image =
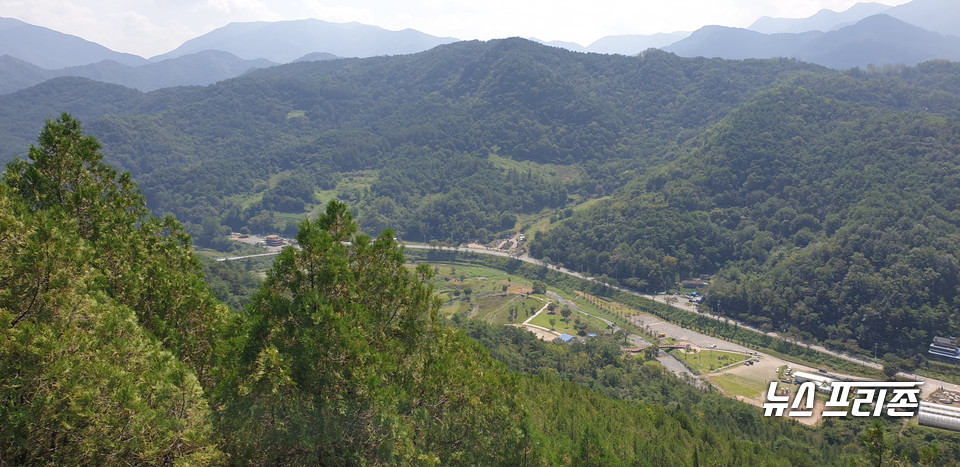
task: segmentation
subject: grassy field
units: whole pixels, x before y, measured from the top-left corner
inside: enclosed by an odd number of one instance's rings
[[[572,165],[542,164],[529,161],[517,161],[491,152],[488,156],[488,161],[492,163],[495,167],[505,170],[513,170],[523,174],[529,173],[531,177],[541,178],[547,180],[554,180],[566,182],[575,180],[580,178],[581,174],[579,168]]]
[[[468,265],[437,264],[432,266],[435,275],[428,282],[444,302],[441,313],[448,316],[458,313],[469,313],[473,319],[481,319],[492,324],[507,324],[513,322],[522,322],[528,315],[530,308],[538,309],[545,303],[533,298],[524,298],[532,289],[529,281],[490,268]],[[512,310],[516,320],[510,320]]]
[[[682,361],[695,372],[702,373],[708,373],[725,366],[747,359],[747,356],[735,353],[712,350],[701,350],[694,353],[688,353],[684,352],[679,349],[674,349],[669,352]]]
[[[545,312],[537,316],[537,317],[530,321],[530,324],[536,325],[562,333],[576,335],[577,333],[573,326],[573,320],[572,315],[569,323],[562,320],[562,316],[558,313],[552,315]],[[549,321],[553,319],[553,324]]]
[[[479,319],[491,324],[502,325],[512,323],[520,323],[544,306],[547,302],[534,297],[527,297],[515,294],[490,294],[477,299],[478,310],[474,318]],[[514,315],[514,320],[509,318]]]
[[[768,388],[769,384],[769,380],[764,380],[737,374],[723,374],[710,377],[711,381],[722,389],[728,396],[742,396],[748,398],[755,398],[761,396]]]

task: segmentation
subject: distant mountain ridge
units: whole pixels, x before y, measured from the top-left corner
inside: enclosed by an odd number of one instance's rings
[[[191,85],[209,85],[221,80],[236,77],[254,69],[277,65],[265,59],[243,60],[227,52],[207,50],[202,52],[139,66],[131,66],[112,60],[104,60],[96,63],[53,70],[44,69],[17,58],[6,55],[0,57],[0,94],[12,93],[57,77],[81,77],[112,84],[118,84],[145,92],[168,87]]]
[[[786,33],[799,33],[811,31],[818,31],[825,32],[830,31],[853,24],[867,17],[882,13],[891,10],[890,6],[877,3],[858,3],[852,7],[839,13],[825,8],[812,16],[805,18],[775,18],[766,16],[761,17],[746,29],[765,34]]]
[[[880,14],[885,14],[920,28],[946,35],[960,36],[960,2],[953,0],[913,0],[908,3],[896,6],[890,6],[877,3],[858,3],[846,10],[839,12],[825,9],[808,18],[781,18],[761,17],[747,29],[767,34],[780,33],[797,33],[811,31],[827,32],[854,24],[868,17]]]
[[[960,38],[953,36],[946,36],[920,28],[888,15],[884,14],[869,17],[851,26],[827,33],[809,43],[801,50],[797,51],[794,57],[806,61],[837,69],[889,64],[903,64],[911,66],[928,60],[937,59],[960,60]]]
[[[111,60],[131,66],[147,63],[144,58],[131,54],[116,52],[103,46],[79,37],[58,32],[44,27],[32,25],[16,19],[0,17],[0,56],[7,55],[46,69],[55,69],[89,64],[107,60]]]
[[[149,59],[117,52],[84,39],[0,16],[0,94],[11,93],[59,76],[78,76],[146,91],[180,85],[206,85],[256,69],[291,62],[418,53],[459,39],[436,37],[413,30],[392,31],[359,23],[336,23],[313,19],[272,22],[232,23],[186,42],[176,49]],[[859,3],[841,13],[825,9],[807,18],[760,18],[747,29],[708,25],[697,31],[603,37],[587,46],[565,41],[537,42],[578,52],[635,55],[654,47],[686,57],[698,56],[737,59],[788,57],[838,69],[899,64],[911,65],[932,59],[960,60],[960,0],[914,0],[900,6],[889,6],[878,3]]]
[[[70,76],[81,77],[146,91],[175,86],[192,85],[207,85],[243,74],[251,70],[296,61],[326,60],[351,56],[362,57],[419,52],[457,39],[434,37],[414,30],[392,31],[357,23],[331,23],[318,20],[304,20],[269,23],[233,23],[187,42],[173,51],[147,60],[136,55],[119,53],[89,41],[10,18],[0,18],[0,94],[12,93],[57,77]]]
[[[605,36],[587,46],[583,46],[576,43],[561,41],[545,41],[534,38],[530,39],[545,45],[564,48],[572,51],[592,53],[630,55],[636,55],[648,49],[655,48],[663,48],[690,36],[691,32],[673,32],[671,33],[660,33],[649,35],[627,35]]]
[[[674,32],[670,33],[660,33],[649,35],[629,35],[607,36],[597,40],[588,46],[589,52],[628,55],[633,55],[651,48],[662,48],[685,38],[692,34],[689,32]]]
[[[946,36],[920,28],[885,14],[868,17],[852,25],[828,32],[815,31],[800,33],[763,34],[752,30],[714,26],[704,27],[685,39],[668,46],[663,50],[687,57],[702,57],[734,59],[787,57],[837,69],[847,69],[872,65],[898,64],[913,65],[932,59],[960,60],[960,37]]]
[[[389,31],[383,28],[356,23],[335,23],[314,19],[289,21],[233,23],[188,41],[173,51],[151,58],[152,61],[176,57],[205,50],[223,50],[245,59],[265,59],[279,63],[289,63],[306,55],[317,52],[325,52],[341,57],[365,57],[414,53],[459,40],[452,38],[442,38],[429,35],[410,29],[399,31]]]
[[[684,57],[692,57],[701,56],[711,58],[735,59],[788,57],[794,56],[795,52],[823,34],[816,31],[797,34],[780,33],[776,34],[763,34],[751,30],[718,26],[707,26],[695,32],[688,37],[662,49]]]

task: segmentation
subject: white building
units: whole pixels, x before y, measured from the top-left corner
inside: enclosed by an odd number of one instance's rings
[[[918,421],[920,425],[935,427],[955,431],[960,431],[960,408],[926,402],[920,402]]]

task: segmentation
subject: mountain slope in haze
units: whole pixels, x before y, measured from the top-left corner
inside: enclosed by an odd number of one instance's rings
[[[188,41],[173,51],[150,59],[155,61],[207,50],[219,50],[229,52],[244,59],[265,59],[279,63],[289,63],[312,52],[324,52],[343,57],[362,57],[404,54],[419,52],[439,45],[456,41],[456,39],[435,37],[414,30],[390,31],[378,27],[355,23],[335,23],[312,19],[292,21],[233,23]]]
[[[76,67],[67,68],[53,71],[56,76],[73,76],[87,78],[106,83],[116,84],[144,91],[150,91],[166,87],[192,85],[208,85],[221,80],[235,77],[254,69],[277,65],[265,59],[245,60],[227,52],[209,50],[133,67],[110,61]]]
[[[885,13],[910,24],[924,29],[942,34],[960,37],[960,3],[952,0],[912,0],[911,2],[893,7]]]
[[[0,94],[6,94],[30,87],[52,78],[55,76],[51,71],[43,69],[21,59],[8,55],[0,56]]]
[[[765,34],[788,33],[800,33],[812,31],[826,32],[856,23],[867,17],[886,12],[892,8],[890,6],[877,3],[858,3],[848,9],[841,12],[825,9],[821,10],[812,16],[805,18],[775,18],[766,16],[762,17],[750,25],[747,29]]]
[[[318,61],[331,60],[339,58],[335,55],[329,53],[323,52],[313,52],[294,60],[294,63],[298,62],[307,61]]]
[[[626,55],[636,55],[650,48],[663,48],[689,36],[690,32],[675,32],[671,33],[661,33],[649,35],[624,35],[608,36],[601,38],[587,46],[586,51],[597,53],[617,54]]]
[[[15,19],[0,17],[0,56],[9,55],[45,69],[53,69],[90,64],[106,60],[111,60],[128,65],[133,66],[147,62],[143,58],[135,55],[116,52],[93,42],[46,28],[29,24]]]
[[[840,69],[873,65],[903,64],[914,65],[927,60],[937,59],[960,60],[960,37],[946,36],[919,28],[888,15],[876,15],[866,18],[854,25],[826,33],[807,44],[790,56],[809,62]]]
[[[663,50],[685,57],[711,57],[729,59],[767,58],[780,57],[791,57],[798,51],[822,34],[816,31],[797,34],[764,34],[745,29],[716,26],[707,26],[695,32],[686,38],[663,48]]]
[[[890,6],[877,3],[858,3],[846,10],[839,12],[825,9],[808,18],[782,18],[762,17],[749,26],[748,29],[766,34],[781,33],[800,33],[810,31],[818,31],[827,32],[854,24],[870,16],[885,14],[920,28],[946,35],[960,36],[960,3],[953,0],[913,0],[902,5]]]
[[[77,77],[90,79],[105,83],[116,84],[146,92],[163,88],[176,86],[207,85],[226,79],[241,75],[253,69],[269,67],[277,64],[263,59],[253,60],[244,60],[226,52],[214,51],[202,52],[138,66],[130,66],[111,60],[105,60],[97,63],[53,70],[46,70],[9,56],[0,57],[0,94],[12,93],[57,77]]]
[[[857,67],[904,64],[911,65],[936,58],[960,60],[960,39],[924,30],[887,15],[874,15],[849,26],[826,33],[816,31],[797,34],[766,34],[744,29],[710,26],[695,32],[689,37],[663,49],[687,57],[701,56],[731,59],[789,57],[837,69],[847,69]]]
[[[587,48],[577,43],[565,41],[545,41],[535,38],[530,38],[529,40],[548,46],[561,48],[572,51],[577,52],[588,52]]]

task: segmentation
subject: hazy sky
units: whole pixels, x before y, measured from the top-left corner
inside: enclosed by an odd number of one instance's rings
[[[746,27],[762,16],[798,18],[809,16],[824,8],[843,12],[858,0],[0,0],[0,17],[11,17],[97,42],[114,50],[149,57],[172,50],[187,40],[232,22],[247,21],[271,21],[312,18],[335,22],[359,22],[394,30],[413,28],[431,35],[463,39],[487,39],[517,36],[548,41],[559,40],[588,45],[603,36],[696,30],[705,25]],[[904,4],[909,0],[873,0],[888,5]]]

